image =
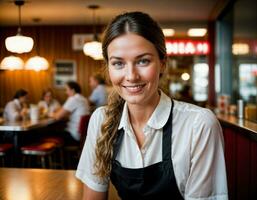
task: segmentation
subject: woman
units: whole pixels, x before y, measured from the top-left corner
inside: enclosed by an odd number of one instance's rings
[[[107,28],[103,42],[103,54],[108,66],[109,74],[115,93],[110,96],[107,106],[99,108],[92,114],[89,125],[87,137],[77,170],[76,175],[84,184],[84,199],[101,200],[107,199],[107,193],[109,178],[118,192],[119,196],[124,199],[227,199],[227,191],[222,130],[217,120],[211,111],[194,105],[172,100],[161,91],[158,87],[159,80],[165,68],[166,58],[165,41],[161,28],[148,15],[140,12],[131,12],[117,16]]]
[[[20,120],[24,118],[28,115],[28,108],[27,103],[28,97],[28,93],[27,91],[23,89],[18,89],[20,90],[17,90],[13,98],[13,100],[7,103],[4,110],[4,116],[5,120],[10,121],[15,121]]]
[[[80,85],[76,82],[72,81],[68,81],[66,85],[66,93],[68,96],[68,98],[64,104],[58,111],[58,112],[54,114],[54,118],[59,119],[66,118],[64,117],[69,117],[69,119],[64,137],[65,137],[65,142],[69,144],[78,144],[78,146],[80,141],[79,124],[82,116],[90,114],[90,111],[88,101],[85,97],[81,95],[81,90]]]
[[[42,99],[38,104],[38,106],[44,115],[49,117],[53,116],[56,111],[61,107],[60,103],[55,99],[54,99],[53,95],[53,91],[49,88],[45,90],[44,90],[42,94]]]

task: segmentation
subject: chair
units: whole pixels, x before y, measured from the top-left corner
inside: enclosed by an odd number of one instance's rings
[[[1,144],[0,145],[0,151],[1,165],[2,166],[4,167],[5,165],[5,160],[6,154],[12,150],[13,148],[13,144],[9,143],[3,143]]]
[[[86,139],[87,134],[87,130],[89,122],[91,115],[85,115],[81,117],[79,127],[79,132],[81,136],[80,141],[80,150],[82,150],[84,145],[84,143]]]
[[[79,125],[78,130],[78,131],[80,135],[80,140],[79,145],[68,145],[64,147],[65,151],[66,153],[67,151],[68,168],[73,168],[72,165],[71,157],[72,157],[78,160],[80,156],[84,143],[85,140],[87,135],[87,131],[89,120],[91,116],[92,115],[84,115],[82,116],[81,116]],[[74,162],[73,164],[75,164]]]
[[[46,142],[55,143],[56,147],[56,151],[54,155],[56,159],[53,160],[55,160],[55,164],[56,168],[59,164],[60,168],[64,168],[64,157],[63,153],[64,139],[62,137],[56,136],[46,136],[41,139],[42,142]]]
[[[52,154],[56,148],[57,147],[55,143],[51,142],[38,142],[40,143],[31,144],[24,146],[21,147],[21,152],[23,156],[23,167],[25,164],[26,158],[31,158],[27,156],[36,156],[40,157],[41,161],[41,166],[42,168],[46,168],[46,158],[48,158],[48,164],[49,168],[53,168],[51,154],[52,156]],[[29,163],[30,165],[30,162]]]

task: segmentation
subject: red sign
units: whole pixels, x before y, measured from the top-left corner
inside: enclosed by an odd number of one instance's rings
[[[168,55],[207,55],[209,52],[209,45],[207,41],[201,41],[183,40],[166,40],[166,50]]]

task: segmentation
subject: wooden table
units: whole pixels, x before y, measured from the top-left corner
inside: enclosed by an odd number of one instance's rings
[[[26,131],[34,129],[41,128],[47,126],[56,122],[58,120],[56,120],[52,118],[46,118],[44,119],[40,119],[36,121],[27,120],[23,121],[4,121],[4,122],[0,124],[0,131]]]
[[[61,200],[80,200],[82,197],[83,189],[83,185],[75,176],[75,170],[57,170],[35,169],[0,168],[0,199],[3,200]],[[111,185],[109,195],[109,200],[118,200],[116,192]]]

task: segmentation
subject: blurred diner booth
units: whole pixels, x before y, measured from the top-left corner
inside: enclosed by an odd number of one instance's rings
[[[127,9],[127,11],[138,10],[149,13],[162,26],[165,37],[167,56],[166,70],[162,78],[160,87],[173,99],[186,102],[211,109],[218,119],[223,131],[229,196],[230,200],[257,199],[257,27],[256,0],[223,0],[179,1],[123,1],[116,8],[112,7],[115,3],[110,0],[104,2],[98,1],[99,5],[91,5],[85,1],[66,1],[62,2],[57,0],[47,1],[32,1],[15,0],[10,2],[0,0],[0,164],[0,199],[15,199],[8,196],[7,191],[3,196],[2,191],[7,189],[6,180],[13,180],[13,176],[18,174],[26,187],[34,187],[23,179],[27,176],[44,177],[44,182],[40,189],[48,183],[47,177],[53,176],[57,180],[50,180],[51,186],[57,187],[57,181],[67,181],[67,185],[71,182],[72,186],[58,187],[58,191],[62,194],[62,187],[67,195],[59,196],[51,190],[52,198],[45,198],[45,196],[29,190],[28,197],[23,199],[80,199],[82,195],[82,184],[73,178],[86,137],[89,120],[97,106],[92,103],[92,95],[94,88],[90,82],[90,78],[96,74],[100,74],[109,93],[112,89],[101,50],[101,37],[106,26],[115,15]],[[17,39],[13,44],[11,40],[15,36],[24,36],[26,41],[20,47]],[[114,188],[110,185],[112,191],[109,195],[109,199],[119,199]],[[91,49],[86,49],[93,43],[98,45]],[[59,10],[60,14],[55,11]]]

